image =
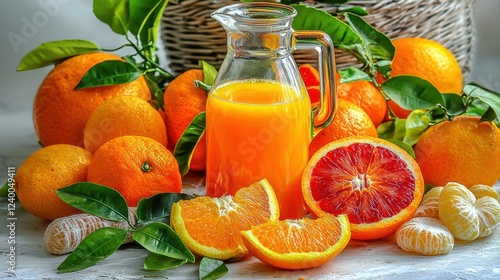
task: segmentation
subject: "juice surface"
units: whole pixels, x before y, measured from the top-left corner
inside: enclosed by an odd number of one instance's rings
[[[292,219],[302,217],[304,213],[300,183],[303,170],[308,160],[308,148],[311,138],[311,106],[308,98],[289,87],[276,83],[256,80],[230,83],[217,88],[210,94],[207,104],[207,178],[206,187],[207,195],[214,197],[225,195],[234,195],[239,188],[247,186],[264,178],[268,180],[273,187],[279,200],[281,212],[281,219]]]

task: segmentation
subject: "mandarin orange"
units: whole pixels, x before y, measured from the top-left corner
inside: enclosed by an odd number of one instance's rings
[[[149,137],[159,142],[167,148],[167,133],[164,121],[159,111],[146,101],[136,96],[116,96],[101,103],[91,114],[86,124],[84,131],[84,145],[86,149],[93,153],[101,146],[108,141],[117,137],[125,135],[133,135]]]
[[[143,76],[132,82],[118,85],[97,87],[75,90],[75,88],[87,71],[94,65],[107,60],[121,60],[121,58],[113,54],[100,52],[95,52],[72,57],[59,64],[46,76],[35,95],[33,109],[33,117],[35,130],[42,145],[46,146],[61,143],[76,145],[82,147],[84,146],[83,139],[84,127],[93,110],[102,102],[112,97],[122,95],[134,95],[149,101],[151,93]]]
[[[309,155],[310,157],[319,149],[332,141],[351,136],[367,136],[376,137],[378,136],[376,128],[367,113],[363,111],[360,107],[347,100],[338,99],[338,107],[334,119],[331,124],[322,130],[314,137],[309,146]]]
[[[20,165],[16,172],[15,183],[16,194],[23,207],[30,213],[40,218],[51,220],[81,212],[81,211],[68,205],[59,198],[56,192],[57,189],[79,182],[87,181],[87,171],[91,161],[92,155],[89,151],[73,145],[63,144],[57,144],[48,146],[34,152]]]
[[[457,182],[469,187],[478,184],[493,185],[498,181],[500,172],[500,129],[493,123],[481,121],[479,117],[463,115],[456,117],[451,121],[445,121],[431,127],[425,131],[414,147],[416,159],[420,167],[426,183],[436,186],[443,186],[449,182]]]
[[[173,149],[188,126],[197,114],[206,110],[207,92],[195,86],[195,80],[203,81],[204,77],[203,70],[199,69],[192,69],[184,72],[175,78],[166,88],[164,94],[164,108],[167,131],[169,135],[169,143],[170,149]],[[205,170],[206,154],[206,144],[205,135],[203,135],[196,147],[192,156],[190,166],[190,170],[200,171]]]
[[[337,93],[338,97],[349,101],[357,105],[367,113],[376,127],[385,120],[387,112],[387,102],[380,92],[373,83],[363,80],[345,83],[337,83]]]
[[[424,38],[401,38],[392,40],[396,50],[392,65],[391,76],[406,75],[410,75],[417,76],[430,82],[442,93],[451,93],[460,94],[462,90],[463,82],[462,72],[460,66],[452,52],[438,42]],[[392,101],[390,101],[389,106],[398,118],[405,118],[409,115],[410,111],[401,107]],[[380,74],[377,79],[380,83],[384,81]]]
[[[178,164],[170,151],[162,144],[148,137],[127,135],[115,138],[107,142],[97,149],[89,166],[88,171],[88,181],[106,186],[117,190],[125,199],[129,207],[135,207],[142,198],[147,198],[159,193],[166,192],[171,192],[178,193],[182,191],[182,182]]]

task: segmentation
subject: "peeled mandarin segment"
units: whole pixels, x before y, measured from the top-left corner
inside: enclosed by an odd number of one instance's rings
[[[347,245],[350,239],[349,221],[346,215],[341,215],[337,217],[328,214],[320,218],[316,219],[305,218],[301,220],[289,220],[269,222],[253,227],[249,230],[241,232],[244,238],[244,243],[253,255],[262,261],[268,264],[279,268],[290,269],[302,269],[316,267],[324,264],[331,260],[341,252]]]
[[[249,253],[243,243],[240,231],[249,229],[255,225],[270,221],[275,221],[279,219],[279,208],[277,198],[270,184],[265,179],[241,189],[233,196],[225,196],[218,198],[212,198],[204,196],[189,200],[182,200],[172,205],[170,224],[189,249],[196,255],[224,260],[238,258]]]
[[[476,201],[476,199],[472,193],[463,185],[456,183],[448,183],[442,190],[439,200],[439,218],[447,228],[451,231],[455,238],[466,241],[471,241],[479,237],[480,231],[480,221],[478,212],[474,205]]]
[[[478,184],[473,186],[469,189],[473,194],[478,199],[485,196],[489,196],[495,199],[500,200],[500,195],[491,187],[487,185],[482,184]]]
[[[439,211],[439,197],[443,187],[435,187],[431,189],[423,196],[423,197],[421,202],[415,214],[415,217],[426,217],[439,218],[438,209]]]
[[[474,205],[478,212],[479,224],[480,224],[479,233],[479,237],[485,237],[491,234],[500,224],[500,203],[495,199],[486,195],[485,197],[479,198]]]
[[[454,238],[452,234],[443,224],[439,219],[426,217],[416,217],[401,225],[399,229],[396,232],[396,244],[405,251],[418,253],[424,255],[438,255],[450,253],[454,246]]]

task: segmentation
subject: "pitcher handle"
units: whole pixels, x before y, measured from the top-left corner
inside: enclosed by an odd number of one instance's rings
[[[320,101],[319,108],[317,107],[313,108],[314,128],[323,128],[329,125],[333,120],[337,107],[337,98],[335,80],[336,71],[334,45],[329,35],[321,31],[295,31],[294,36],[296,40],[295,45],[295,50],[315,50],[318,54],[318,65],[320,77]]]

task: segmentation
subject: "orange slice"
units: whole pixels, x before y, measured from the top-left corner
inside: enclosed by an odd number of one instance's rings
[[[170,223],[181,239],[192,252],[200,256],[223,260],[235,259],[243,256],[249,252],[244,245],[240,231],[249,229],[253,226],[270,221],[275,221],[279,219],[279,208],[278,201],[273,189],[266,179],[264,179],[236,192],[234,197],[230,196],[223,196],[219,198],[214,198],[203,196],[188,200],[182,200],[172,205]]]
[[[477,199],[471,191],[459,183],[452,182],[445,185],[441,193],[439,200],[439,218],[447,228],[451,231],[455,238],[466,241],[472,241],[480,237],[484,237],[490,235],[500,224],[500,203],[494,197],[486,196]]]
[[[437,255],[450,253],[454,246],[454,238],[452,234],[443,224],[439,219],[427,217],[416,217],[402,224],[398,229],[395,235],[397,245],[405,251],[418,253],[424,255]]]
[[[268,222],[251,228],[250,230],[242,231],[243,239],[246,246],[253,255],[262,261],[272,266],[285,269],[302,269],[320,266],[330,261],[342,251],[347,245],[350,239],[349,221],[346,215],[341,215],[337,217],[329,214],[317,219],[304,218],[300,220],[288,220]]]
[[[368,240],[380,238],[395,232],[400,225],[413,217],[422,198],[424,189],[424,182],[418,164],[408,153],[392,143],[382,139],[372,137],[358,136],[359,137],[344,138],[330,143],[324,146],[313,155],[305,169],[302,180],[302,189],[306,205],[313,215],[320,216],[329,213],[336,215],[347,214],[351,225],[352,239]]]

